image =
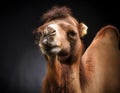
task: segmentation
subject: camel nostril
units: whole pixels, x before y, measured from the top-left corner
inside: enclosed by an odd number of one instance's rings
[[[53,35],[55,34],[49,34],[51,35],[44,36],[41,41],[44,46],[46,47],[47,46],[51,47],[55,44],[53,44],[55,36]]]
[[[49,38],[45,37],[42,39],[42,44],[45,45],[47,45],[48,39]]]

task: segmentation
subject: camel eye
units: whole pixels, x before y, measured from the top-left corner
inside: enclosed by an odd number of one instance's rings
[[[76,37],[77,32],[76,34],[76,32],[71,30],[71,32],[70,30],[67,34],[70,39],[75,39]]]

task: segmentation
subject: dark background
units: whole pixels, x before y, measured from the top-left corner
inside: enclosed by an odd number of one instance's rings
[[[4,0],[3,2],[0,2],[0,60],[0,93],[39,93],[41,87],[41,83],[44,76],[45,75],[46,63],[44,58],[39,50],[39,48],[35,45],[34,40],[34,36],[32,33],[33,30],[41,24],[40,20],[40,16],[53,6],[56,5],[62,6],[65,5],[71,8],[73,12],[74,17],[80,22],[81,21],[85,23],[88,27],[88,35],[86,35],[83,39],[84,44],[86,49],[99,29],[104,26],[110,24],[115,25],[119,30],[120,26],[118,22],[120,22],[119,7],[117,0],[106,1],[96,0],[95,1],[89,0],[90,1],[82,0],[84,1],[76,0],[63,0],[65,1],[59,0],[34,0],[28,1],[18,0],[14,1],[10,0],[8,1]]]

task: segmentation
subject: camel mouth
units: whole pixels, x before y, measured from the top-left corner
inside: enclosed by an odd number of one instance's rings
[[[44,50],[46,53],[47,54],[57,54],[62,50],[60,46],[51,46],[53,47],[49,46],[46,46],[44,49]]]
[[[61,50],[61,48],[59,47],[53,47],[50,52],[56,54],[58,54]]]

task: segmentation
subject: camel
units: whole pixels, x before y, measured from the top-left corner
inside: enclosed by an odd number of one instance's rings
[[[81,93],[80,85],[79,77],[79,70],[80,62],[83,51],[83,46],[82,42],[80,38],[85,35],[87,30],[87,26],[83,23],[78,23],[76,19],[73,17],[72,16],[70,9],[66,7],[54,7],[42,16],[42,20],[44,21],[44,24],[37,28],[35,32],[37,32],[40,38],[39,41],[39,46],[43,55],[44,55],[47,61],[47,71],[43,81],[43,85],[42,90],[43,88],[43,93]]]
[[[38,44],[47,62],[47,66],[46,67],[47,71],[42,84],[42,92],[45,93],[108,93],[106,92],[113,93],[118,92],[120,87],[120,74],[119,70],[120,66],[120,46],[119,48],[120,40],[119,34],[117,28],[111,25],[106,26],[100,29],[90,45],[86,50],[84,53],[84,46],[82,42],[81,37],[82,37],[87,34],[87,31],[88,27],[82,22],[78,22],[72,15],[70,8],[64,6],[62,7],[54,7],[43,14],[41,18],[43,22],[43,24],[38,27],[34,32],[34,33],[38,34],[39,37]]]

